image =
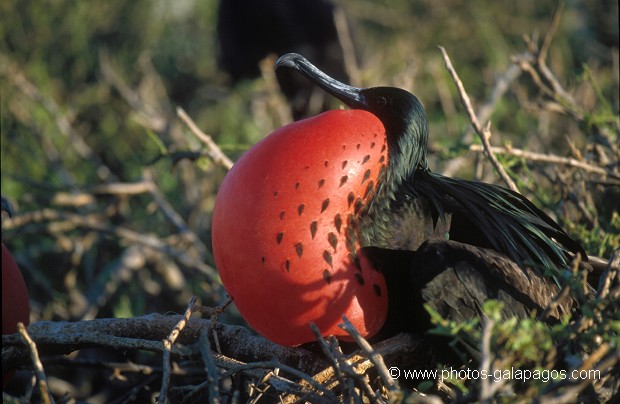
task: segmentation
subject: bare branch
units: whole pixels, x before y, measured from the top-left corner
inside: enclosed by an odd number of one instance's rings
[[[168,315],[153,314],[134,318],[124,319],[110,318],[76,322],[41,321],[30,324],[28,331],[42,355],[57,354],[68,354],[76,350],[92,347],[108,347],[121,350],[136,349],[157,352],[163,352],[162,340],[167,337],[168,330],[172,329],[182,317],[178,315]],[[304,349],[283,347],[254,334],[245,327],[221,324],[212,325],[210,320],[191,318],[177,339],[180,343],[186,345],[194,343],[198,340],[201,328],[212,326],[217,330],[223,353],[228,356],[243,361],[275,359],[280,362],[297,368],[307,373],[313,374],[328,366],[326,361]],[[21,362],[27,355],[23,348],[23,343],[17,335],[3,335],[3,367]],[[189,349],[172,346],[171,353],[175,356],[185,356],[190,353]]]
[[[197,299],[194,295],[190,301],[183,317],[179,320],[170,333],[163,341],[163,367],[162,383],[158,400],[161,403],[168,403],[168,385],[170,381],[171,371],[171,361],[170,359],[172,346],[187,323],[193,312],[193,308],[195,305]]]
[[[332,400],[337,400],[334,394],[323,386],[315,381],[307,374],[295,368],[278,362],[279,361],[271,360],[273,361],[254,362],[240,365],[234,368],[229,370],[221,375],[222,378],[250,369],[263,368],[278,368],[299,378],[302,379],[308,383],[315,389],[325,394],[326,397]]]
[[[350,80],[351,85],[360,86],[360,74],[358,66],[355,48],[349,25],[345,11],[341,7],[336,6],[333,13],[333,17],[338,37],[343,53],[344,65]]]
[[[599,281],[597,292],[597,296],[600,300],[608,296],[613,285],[617,290],[620,289],[620,249],[616,249],[612,255],[604,272]]]
[[[219,399],[219,373],[211,349],[211,345],[209,339],[209,332],[208,328],[202,328],[200,334],[199,345],[202,358],[205,365],[205,369],[207,373],[207,382],[210,400],[216,403]]]
[[[607,177],[620,180],[620,176],[619,176],[611,170],[607,170],[598,166],[572,158],[559,156],[552,154],[544,154],[511,147],[505,147],[491,146],[490,149],[494,154],[500,154],[513,156],[526,159],[526,160],[530,161],[561,165],[577,168],[581,169],[581,170],[607,178]],[[474,144],[469,146],[469,150],[477,152],[485,152],[484,146]]]
[[[518,192],[518,189],[516,185],[509,176],[503,167],[496,158],[491,149],[490,140],[491,135],[490,126],[490,120],[484,128],[480,124],[471,104],[470,99],[450,60],[445,48],[439,47],[447,69],[451,75],[456,86],[463,105],[466,110],[470,120],[474,129],[481,139],[486,155],[500,176],[512,191]]]
[[[53,404],[54,400],[48,389],[47,378],[42,364],[40,360],[36,344],[29,335],[23,323],[19,322],[17,324],[18,332],[26,343],[29,349],[31,360],[33,364],[38,381],[41,397],[44,404]]]
[[[194,122],[181,107],[177,107],[177,115],[186,125],[190,130],[206,147],[206,151],[213,161],[217,164],[222,166],[228,170],[230,170],[234,163],[222,151],[210,136],[201,131]]]
[[[91,164],[95,165],[96,172],[100,179],[104,181],[116,181],[116,177],[107,165],[105,165],[99,154],[93,151],[93,150],[84,139],[82,134],[75,129],[68,113],[63,112],[63,108],[52,98],[39,90],[35,84],[31,83],[27,77],[23,74],[24,70],[19,68],[8,56],[0,51],[0,75],[5,77],[28,98],[42,106],[54,121],[60,133],[68,139],[68,143],[83,160]]]
[[[493,374],[492,369],[493,358],[491,348],[491,340],[492,332],[495,322],[488,317],[484,317],[483,324],[481,347],[482,347],[482,359],[480,365],[480,369],[487,372],[488,375]],[[491,403],[495,394],[505,383],[507,379],[500,378],[499,380],[492,380],[489,378],[482,378],[480,381],[481,385],[480,396],[480,403]]]
[[[49,222],[55,222],[56,226],[63,227],[65,230],[79,228],[93,230],[111,234],[130,242],[152,248],[174,257],[183,264],[196,269],[209,278],[213,282],[213,286],[217,289],[221,289],[215,269],[207,265],[203,262],[195,258],[188,255],[184,250],[176,248],[172,245],[155,236],[140,233],[125,227],[108,224],[100,214],[83,215],[59,211],[51,209],[45,209],[38,211],[15,216],[11,221],[3,225],[5,230],[10,229],[17,228],[28,223]]]
[[[343,314],[342,319],[345,324],[338,325],[343,329],[348,332],[375,366],[385,385],[391,390],[398,389],[398,382],[392,378],[386,366],[382,356],[376,352],[368,342],[363,338],[359,332],[347,318]]]

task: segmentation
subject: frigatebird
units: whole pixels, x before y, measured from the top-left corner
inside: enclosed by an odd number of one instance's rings
[[[315,323],[323,335],[348,336],[338,325],[343,314],[367,337],[399,331],[425,332],[430,326],[425,303],[444,317],[458,321],[480,316],[485,299],[504,301],[504,315],[528,316],[534,310],[541,312],[559,292],[559,284],[575,253],[587,257],[582,247],[553,220],[521,194],[496,185],[444,176],[430,170],[427,158],[428,122],[422,103],[408,91],[393,87],[356,88],[331,78],[297,53],[282,55],[276,63],[277,75],[285,70],[296,71],[352,109],[332,111],[283,126],[254,146],[235,163],[218,191],[213,218],[213,244],[215,260],[223,283],[244,318],[260,333],[280,344],[296,345],[316,339],[308,324]],[[571,310],[573,299],[569,297],[554,307],[550,317],[559,318]]]
[[[559,292],[557,278],[569,266],[574,253],[588,259],[584,249],[552,219],[521,194],[493,184],[443,176],[430,170],[427,159],[428,121],[424,108],[416,96],[405,90],[393,87],[356,88],[335,80],[321,71],[300,55],[290,53],[279,57],[275,69],[293,69],[353,109],[366,110],[377,116],[386,128],[389,162],[383,181],[365,217],[361,219],[359,235],[363,246],[376,247],[367,249],[386,273],[398,272],[390,293],[400,286],[402,295],[418,300],[405,305],[409,311],[419,309],[421,302],[427,303],[445,317],[459,321],[481,315],[482,301],[492,298],[504,301],[504,314],[525,317],[535,308],[540,313]],[[556,318],[569,312],[572,300],[567,298],[551,315]],[[419,323],[403,317],[401,323],[419,327]]]

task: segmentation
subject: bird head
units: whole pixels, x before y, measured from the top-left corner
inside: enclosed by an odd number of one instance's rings
[[[424,109],[417,97],[403,89],[392,87],[357,88],[338,81],[324,73],[302,56],[295,53],[289,53],[280,57],[276,63],[276,70],[284,68],[294,69],[306,77],[318,86],[341,101],[350,108],[365,110],[375,115],[385,126],[388,141],[389,165],[387,182],[397,185],[411,176],[417,168],[427,169],[427,161],[426,154],[428,138],[428,120]]]

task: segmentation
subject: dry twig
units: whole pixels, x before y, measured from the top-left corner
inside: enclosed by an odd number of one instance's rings
[[[342,319],[344,323],[339,326],[346,331],[347,331],[368,357],[375,367],[384,383],[388,388],[390,390],[394,390],[398,389],[398,382],[392,378],[386,366],[382,356],[374,350],[370,344],[365,340],[349,320],[343,314]]]
[[[529,161],[561,165],[580,169],[588,173],[598,175],[604,178],[610,178],[614,180],[620,180],[620,177],[611,170],[607,170],[601,167],[573,158],[559,156],[552,154],[544,154],[511,147],[503,147],[491,146],[490,150],[495,154],[502,154],[522,158]],[[477,152],[484,152],[484,147],[474,144],[469,146],[469,150]],[[619,181],[616,185],[620,185]]]
[[[32,363],[38,380],[41,397],[44,404],[53,404],[54,400],[48,388],[47,378],[42,364],[40,360],[36,344],[29,335],[23,323],[19,322],[17,324],[18,332],[26,343],[29,349]]]
[[[192,297],[183,317],[178,322],[167,337],[163,341],[163,368],[162,383],[158,402],[163,403],[168,403],[168,388],[171,372],[171,350],[172,346],[183,329],[189,320],[193,311],[192,311],[197,299],[196,297]]]
[[[33,323],[29,326],[29,333],[43,354],[68,354],[77,350],[95,346],[112,348],[122,350],[145,350],[153,352],[163,352],[162,340],[167,337],[167,331],[174,327],[182,317],[178,315],[166,315],[153,314],[129,319],[114,318],[75,322],[49,321],[41,321]],[[266,360],[274,358],[281,362],[309,373],[316,373],[327,366],[326,361],[303,349],[282,347],[254,334],[245,327],[217,323],[216,327],[223,352],[230,357],[242,359]],[[27,356],[20,338],[14,335],[4,335],[3,340],[3,366],[15,365]],[[201,327],[210,326],[211,321],[202,319],[190,319],[183,332],[178,338],[180,343],[187,345],[198,341]],[[173,346],[171,350],[174,355],[184,357],[192,353],[188,348]]]
[[[205,264],[200,260],[190,256],[186,252],[155,236],[141,233],[125,227],[108,224],[104,217],[100,214],[94,214],[84,215],[71,213],[50,209],[43,209],[41,210],[15,216],[11,221],[3,225],[5,230],[18,228],[29,223],[54,222],[53,225],[59,230],[61,228],[67,231],[71,229],[86,229],[114,235],[131,243],[145,246],[162,252],[176,258],[183,264],[196,269],[206,276],[217,290],[222,289],[218,285],[216,271],[211,267]]]
[[[518,192],[518,189],[516,185],[509,176],[503,167],[496,158],[491,149],[490,140],[491,135],[490,126],[490,120],[484,127],[480,124],[471,104],[470,99],[457,73],[452,65],[445,48],[440,46],[439,48],[442,54],[446,67],[454,81],[463,105],[466,110],[471,123],[482,142],[486,154],[489,160],[500,176],[512,191]]]
[[[207,382],[210,401],[217,402],[220,396],[219,391],[219,372],[214,360],[209,339],[209,328],[202,328],[200,334],[199,345],[203,361],[205,365],[205,369],[207,373]]]
[[[222,166],[228,170],[230,170],[234,164],[219,147],[210,136],[201,131],[198,127],[185,111],[181,107],[177,107],[177,115],[186,125],[190,130],[206,147],[206,151],[213,161],[217,164]]]
[[[493,360],[490,346],[492,331],[494,325],[494,321],[488,317],[485,317],[483,321],[482,338],[481,344],[482,348],[482,359],[479,367],[488,374],[492,374],[491,369]],[[479,398],[482,403],[490,403],[497,390],[498,386],[490,384],[490,380],[483,378],[480,380],[481,384],[480,396]]]
[[[99,154],[95,152],[84,139],[83,134],[76,130],[72,122],[70,114],[63,112],[63,108],[54,99],[43,92],[24,75],[25,70],[19,67],[4,53],[0,52],[0,76],[4,76],[27,97],[44,108],[52,119],[54,120],[59,132],[69,140],[68,145],[74,149],[77,155],[90,164],[95,166],[95,170],[97,174],[102,181],[117,181],[116,177],[109,167],[104,163]]]

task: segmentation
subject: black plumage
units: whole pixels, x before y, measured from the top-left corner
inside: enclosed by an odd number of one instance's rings
[[[586,259],[585,250],[550,217],[519,193],[492,184],[446,177],[432,172],[429,168],[426,155],[428,136],[427,116],[419,100],[407,91],[391,87],[357,88],[346,85],[328,76],[297,54],[288,54],[281,57],[276,64],[277,69],[288,68],[300,72],[314,83],[352,108],[366,110],[376,115],[385,126],[388,140],[389,167],[367,212],[360,220],[360,240],[386,275],[391,298],[390,319],[398,315],[401,328],[419,331],[430,325],[422,306],[426,303],[447,318],[459,321],[481,315],[482,303],[488,299],[497,299],[504,302],[504,316],[527,317],[534,310],[540,313],[559,292],[558,280],[569,266],[572,254],[580,254]],[[550,316],[557,319],[570,312],[573,300],[567,297]]]

